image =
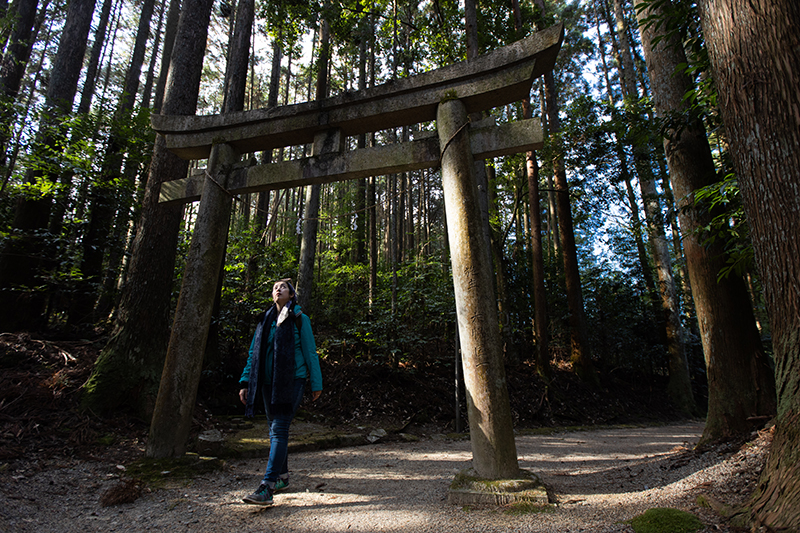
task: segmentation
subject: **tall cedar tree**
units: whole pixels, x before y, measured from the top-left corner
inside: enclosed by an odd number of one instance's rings
[[[528,151],[525,157],[525,172],[528,185],[528,198],[530,222],[534,317],[533,324],[533,330],[536,353],[537,372],[548,382],[552,376],[552,369],[550,363],[547,300],[545,285],[545,277],[544,254],[542,238],[542,227],[539,185],[539,167],[535,151]],[[519,0],[513,0],[512,5],[517,36],[521,38],[523,34],[522,17]],[[525,97],[522,102],[523,119],[530,119],[533,115],[530,97]]]
[[[751,232],[755,259],[762,277],[773,342],[777,396],[776,430],[767,463],[752,502],[752,512],[756,522],[778,531],[796,531],[800,520],[800,91],[800,4],[795,0],[782,0],[742,2],[737,0],[699,0],[703,34],[706,40],[714,81],[719,92],[720,107]]]
[[[647,224],[647,230],[652,252],[652,257],[658,281],[658,290],[661,301],[662,318],[668,358],[669,381],[667,389],[670,398],[677,408],[688,416],[696,409],[692,391],[680,314],[680,307],[664,225],[664,219],[653,173],[649,142],[639,139],[633,140],[633,151],[634,167],[638,176]],[[614,12],[616,20],[617,41],[619,46],[621,89],[626,106],[633,106],[639,101],[639,93],[636,80],[632,49],[629,37],[625,11],[622,0],[613,0]]]
[[[643,48],[656,111],[659,117],[679,122],[669,129],[663,141],[672,184],[679,201],[679,219],[684,234],[683,243],[705,358],[709,386],[708,412],[702,441],[710,442],[733,437],[751,431],[754,418],[773,415],[775,411],[775,391],[773,373],[761,343],[746,286],[740,274],[732,273],[718,280],[720,271],[726,266],[725,244],[718,240],[705,244],[700,233],[714,215],[693,202],[693,191],[718,181],[707,137],[701,120],[693,113],[685,96],[692,88],[692,81],[679,67],[688,63],[681,41],[676,34],[657,31],[655,25],[646,23],[647,16],[663,18],[669,15],[663,3],[644,10],[644,0],[637,0]]]
[[[92,376],[85,387],[84,404],[97,412],[110,413],[126,409],[147,420],[152,414],[165,358],[170,328],[169,315],[178,238],[183,211],[182,206],[163,206],[158,203],[160,183],[188,173],[188,163],[167,150],[164,138],[157,136],[140,219],[132,249],[128,278],[112,336],[96,362]],[[213,0],[187,0],[179,20],[162,109],[163,114],[180,115],[195,115],[210,15]]]
[[[561,147],[555,145],[556,154],[552,162],[557,194],[556,203],[558,218],[558,232],[560,237],[562,258],[564,263],[565,279],[568,306],[570,311],[569,322],[571,347],[570,358],[575,373],[584,381],[594,384],[598,383],[598,376],[591,359],[591,348],[589,344],[588,327],[585,313],[578,262],[569,190],[564,160]],[[558,143],[560,127],[558,92],[553,73],[549,72],[544,74],[545,97],[549,131],[554,143]],[[544,27],[543,20],[545,8],[543,0],[537,0],[537,5],[540,11],[540,20],[538,24],[540,29]]]

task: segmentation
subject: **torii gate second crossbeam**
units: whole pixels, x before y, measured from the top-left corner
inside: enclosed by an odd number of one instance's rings
[[[473,467],[482,478],[514,478],[518,468],[496,310],[493,305],[492,274],[483,234],[473,160],[541,148],[541,125],[534,119],[497,126],[486,124],[469,126],[467,115],[527,98],[534,79],[552,69],[563,38],[563,25],[556,25],[503,48],[471,60],[366,90],[297,105],[212,116],[152,116],[152,124],[172,152],[186,159],[208,159],[208,168],[161,186],[160,202],[187,202],[201,199],[147,445],[148,457],[181,456],[188,438],[218,277],[225,246],[232,195],[441,166],[473,456]],[[346,136],[435,120],[438,135],[395,145],[343,151]],[[310,158],[264,165],[238,161],[241,154],[312,142],[314,147]]]

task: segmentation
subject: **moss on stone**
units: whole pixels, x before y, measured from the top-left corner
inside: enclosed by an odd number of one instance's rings
[[[458,100],[458,95],[456,91],[453,89],[449,89],[451,90],[446,91],[442,97],[439,104],[454,100]]]
[[[554,512],[555,510],[553,505],[545,505],[524,501],[519,501],[508,505],[504,512],[506,514],[515,516],[519,516],[531,514],[550,513]]]

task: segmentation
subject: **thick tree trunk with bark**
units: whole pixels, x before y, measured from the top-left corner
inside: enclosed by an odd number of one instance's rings
[[[712,214],[694,205],[693,192],[718,180],[703,124],[698,117],[693,117],[679,129],[669,131],[664,143],[672,183],[679,200],[679,215],[684,234],[683,242],[705,357],[709,389],[708,413],[702,442],[711,442],[744,434],[753,429],[753,417],[773,415],[775,410],[775,387],[771,369],[757,330],[748,293],[741,277],[733,273],[718,281],[719,272],[726,264],[724,244],[720,242],[704,244],[698,232],[711,221]],[[672,116],[691,116],[691,110],[684,96],[691,88],[691,80],[677,68],[687,62],[680,42],[674,37],[663,38],[657,46],[652,44],[657,35],[653,26],[643,26],[640,31],[657,114],[664,118]],[[661,9],[655,13],[651,11],[639,11],[640,20],[649,14],[664,13]]]
[[[164,206],[157,203],[161,182],[187,174],[189,164],[167,150],[163,136],[157,136],[140,219],[133,245],[128,277],[113,334],[97,361],[92,375],[85,388],[84,404],[97,412],[109,413],[124,409],[136,413],[147,420],[153,411],[167,348],[170,328],[169,314],[179,229],[183,211],[181,206]],[[162,110],[164,114],[191,115],[195,113],[211,9],[213,0],[194,0],[182,12],[172,58],[172,67]]]
[[[753,517],[757,523],[779,531],[797,531],[800,518],[800,91],[800,3],[790,0],[742,2],[735,0],[701,0],[698,5],[724,122],[751,232],[755,258],[762,277],[773,342],[777,396],[776,432],[768,460],[752,502]]]

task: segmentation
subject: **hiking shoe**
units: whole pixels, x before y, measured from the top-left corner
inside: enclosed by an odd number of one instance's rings
[[[244,503],[263,506],[267,506],[273,504],[273,491],[265,484],[261,484],[255,492],[247,497],[243,498]]]
[[[289,479],[287,478],[279,478],[277,481],[273,490],[273,492],[277,492],[286,489],[289,485]]]

